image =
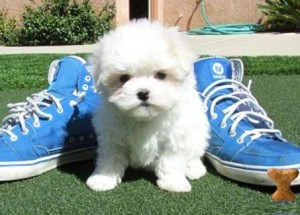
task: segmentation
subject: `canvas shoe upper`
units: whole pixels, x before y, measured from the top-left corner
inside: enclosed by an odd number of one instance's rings
[[[49,88],[26,98],[26,101],[14,104],[7,104],[10,109],[10,114],[4,118],[0,128],[0,181],[15,180],[34,176],[64,164],[77,161],[91,159],[95,156],[95,150],[97,146],[96,139],[91,121],[92,112],[97,108],[99,100],[99,94],[95,93],[93,86],[93,79],[88,70],[89,65],[81,58],[70,56],[52,62],[48,74]]]
[[[279,130],[274,128],[274,124],[262,107],[258,103],[250,91],[250,83],[247,88],[241,83],[243,76],[243,65],[241,61],[237,59],[229,60],[225,58],[217,57],[199,59],[195,64],[195,71],[197,82],[197,87],[206,109],[212,131],[210,143],[205,155],[219,173],[234,180],[257,185],[274,185],[274,182],[267,176],[267,169],[274,168],[286,169],[293,168],[300,169],[300,147],[285,140],[282,136]],[[292,184],[300,184],[300,176]]]

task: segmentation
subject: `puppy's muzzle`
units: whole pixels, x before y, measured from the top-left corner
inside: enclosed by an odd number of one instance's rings
[[[137,95],[138,99],[144,102],[148,100],[150,96],[149,97],[150,92],[149,91],[144,89],[144,90],[139,91],[136,95]]]

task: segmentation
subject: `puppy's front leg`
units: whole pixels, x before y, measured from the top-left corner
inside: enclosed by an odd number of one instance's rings
[[[103,144],[98,147],[98,156],[95,170],[94,171],[87,181],[87,185],[94,191],[103,191],[110,190],[114,188],[119,184],[120,184],[124,175],[125,169],[127,168],[128,164],[127,152],[122,145],[118,144],[121,142],[115,143],[117,142],[116,138],[108,144]]]
[[[158,162],[158,164],[155,169],[156,176],[158,177],[157,184],[161,189],[173,192],[187,192],[191,191],[191,186],[189,182],[186,178],[185,175],[185,171],[186,165],[185,161],[180,155],[176,155],[171,153],[164,153],[160,158]]]

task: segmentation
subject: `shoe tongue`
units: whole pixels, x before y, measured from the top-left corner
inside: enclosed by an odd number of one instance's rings
[[[59,60],[53,61],[50,66],[48,74],[48,79],[49,85],[48,92],[59,98],[72,94],[77,87],[78,76],[83,66],[86,62],[85,60],[79,57],[71,56],[67,57],[65,57]]]
[[[222,80],[228,79],[233,80],[231,79],[236,80],[241,82],[243,77],[243,66],[242,62],[238,59],[231,60],[227,60],[226,58],[217,57],[214,57],[210,58],[205,58],[198,61],[194,64],[194,68],[197,82],[197,85],[199,92],[203,92],[209,85],[217,81]],[[232,91],[231,89],[225,89],[224,92],[225,93]]]

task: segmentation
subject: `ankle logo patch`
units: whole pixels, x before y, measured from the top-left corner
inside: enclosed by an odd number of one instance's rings
[[[222,64],[218,63],[214,63],[213,66],[213,72],[219,75],[222,75],[224,72],[224,68]]]
[[[222,64],[220,63],[215,63],[212,65],[212,69],[214,73],[213,76],[214,79],[225,79],[224,72],[224,68]]]

